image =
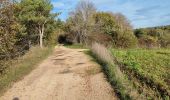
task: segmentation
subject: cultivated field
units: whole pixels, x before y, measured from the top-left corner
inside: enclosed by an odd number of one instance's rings
[[[155,98],[153,97],[163,98],[161,97],[168,99],[168,95],[170,95],[170,55],[170,51],[169,49],[165,49],[147,50],[138,49],[126,50],[119,50],[113,49],[111,50],[113,55],[116,59],[118,64],[123,72],[124,73],[126,74],[129,80],[131,80],[134,86],[138,91],[140,93],[148,97],[149,98]]]

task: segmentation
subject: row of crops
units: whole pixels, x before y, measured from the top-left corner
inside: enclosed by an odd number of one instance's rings
[[[111,51],[113,56],[116,58],[116,62],[118,66],[119,66],[121,70],[125,75],[128,78],[139,93],[140,94],[146,97],[148,98],[146,99],[162,99],[169,100],[170,98],[170,50],[166,49],[150,50],[137,49],[125,50],[112,49]]]

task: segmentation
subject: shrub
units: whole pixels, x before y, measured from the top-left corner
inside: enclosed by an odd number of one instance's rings
[[[170,32],[166,31],[159,37],[159,42],[161,46],[162,47],[164,47],[167,48],[165,47],[170,48]]]
[[[148,35],[144,35],[146,36],[143,36],[137,40],[139,40],[139,43],[140,47],[151,48],[157,47],[158,45],[158,41],[157,43],[158,39]]]
[[[112,36],[112,45],[116,46],[114,47],[124,48],[128,48],[135,47],[137,43],[137,40],[134,34],[133,33],[131,25],[130,26],[129,22],[124,15],[120,14],[115,14],[107,12],[99,12],[94,15],[95,24],[94,27],[94,32],[99,34],[100,35],[99,33],[106,34],[110,36],[111,38]]]

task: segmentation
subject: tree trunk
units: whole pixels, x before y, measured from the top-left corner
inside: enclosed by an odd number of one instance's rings
[[[43,36],[40,32],[40,47],[43,48]]]
[[[44,23],[41,28],[39,25],[39,31],[40,39],[39,43],[40,41],[40,47],[43,48],[43,41],[44,29]]]

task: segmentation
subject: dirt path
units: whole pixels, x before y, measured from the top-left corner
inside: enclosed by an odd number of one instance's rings
[[[83,50],[74,49],[70,49],[63,47],[61,47],[56,49],[53,55],[49,57],[45,60],[34,70],[22,80],[14,84],[12,88],[7,91],[0,99],[1,100],[114,100],[116,99],[113,91],[111,87],[104,77],[103,73],[100,70],[100,66],[95,63],[86,55],[82,52]]]

